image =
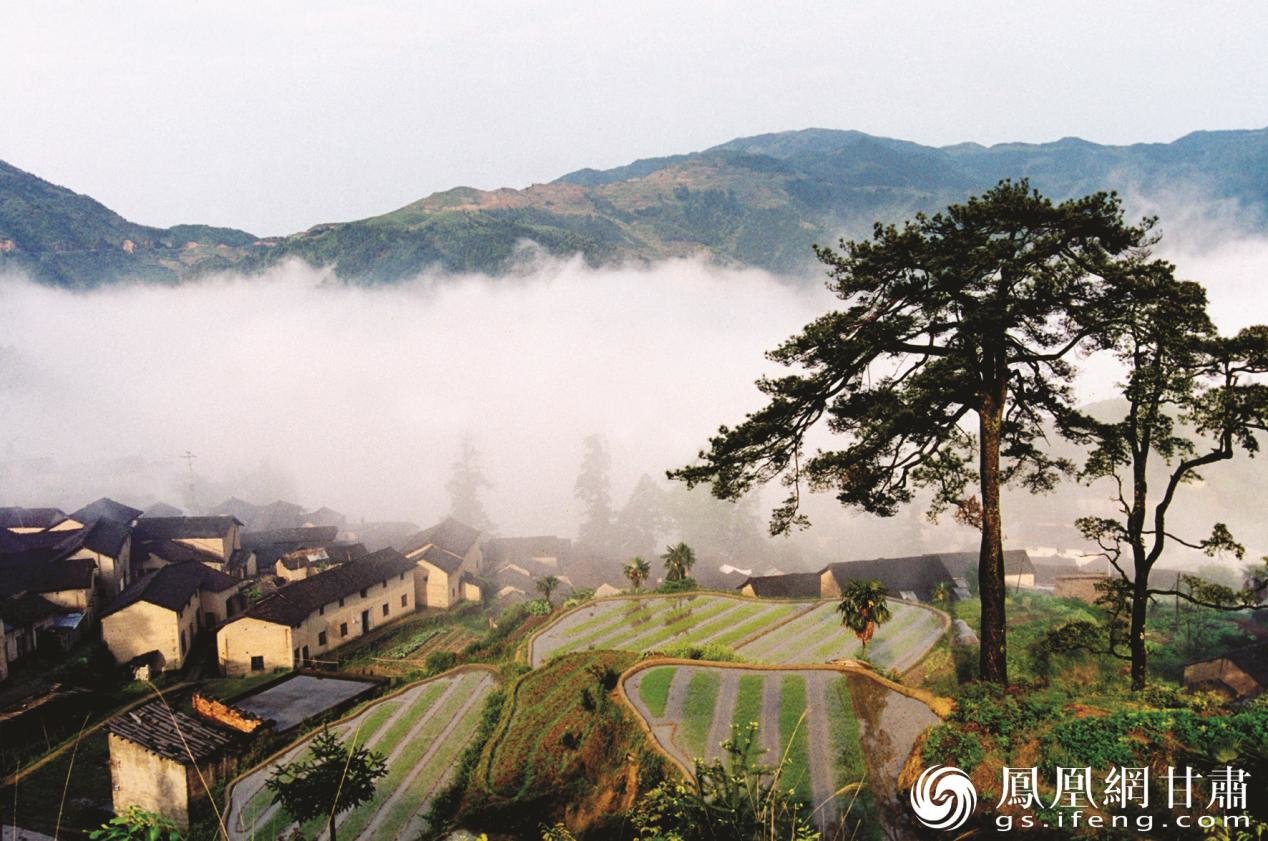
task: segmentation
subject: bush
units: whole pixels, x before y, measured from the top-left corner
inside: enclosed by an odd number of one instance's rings
[[[457,656],[453,652],[447,651],[433,651],[428,654],[425,659],[425,665],[426,669],[429,673],[436,674],[446,671],[454,667],[457,662]]]
[[[981,741],[976,734],[959,730],[952,725],[942,724],[931,729],[925,743],[922,756],[927,764],[949,764],[970,772],[982,762],[986,754]]]
[[[543,599],[526,602],[525,608],[528,614],[536,616],[542,616],[550,614],[553,609],[550,603]]]
[[[743,659],[730,648],[716,643],[693,644],[689,643],[681,643],[662,649],[659,653],[666,657],[682,659],[724,662],[743,662]]]
[[[694,578],[689,577],[678,580],[667,580],[655,589],[657,593],[675,593],[690,592],[698,590],[699,586]]]

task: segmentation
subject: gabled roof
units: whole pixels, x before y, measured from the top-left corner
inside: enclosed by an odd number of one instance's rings
[[[94,552],[114,558],[118,557],[131,532],[129,521],[118,521],[101,517],[87,531],[83,538],[83,545]]]
[[[946,569],[958,577],[975,578],[978,566],[980,554],[977,550],[969,552],[939,553]],[[1034,574],[1036,571],[1027,551],[1022,548],[1003,551],[1005,575]]]
[[[480,536],[480,530],[447,516],[441,522],[419,532],[409,539],[402,550],[407,555],[431,544],[460,557],[465,556],[478,541]]]
[[[218,538],[228,535],[235,526],[241,526],[243,522],[232,516],[198,516],[194,517],[154,517],[140,518],[135,527],[135,534],[139,540]]]
[[[241,545],[245,548],[255,548],[284,545],[288,550],[320,547],[334,542],[338,533],[338,527],[334,526],[295,527],[269,530],[249,531],[243,532],[240,538]]]
[[[237,497],[230,497],[218,505],[208,510],[206,514],[216,516],[230,516],[235,517],[244,524],[250,522],[260,507]]]
[[[324,506],[316,510],[305,515],[305,522],[310,523],[316,526],[330,526],[343,527],[346,523],[347,519],[345,515],[328,507]]]
[[[107,725],[109,732],[164,758],[186,765],[206,762],[220,755],[243,736],[239,732],[215,726],[207,721],[169,708],[162,700],[155,700],[116,716]]]
[[[0,557],[10,557],[16,555],[24,555],[31,558],[40,557],[51,559],[69,554],[79,548],[86,533],[81,529],[67,530],[15,533],[0,529]]]
[[[67,518],[64,512],[56,508],[29,508],[12,506],[10,507],[0,507],[0,528],[50,528],[59,524]]]
[[[220,592],[237,587],[241,582],[198,561],[185,561],[167,565],[135,582],[122,592],[102,614],[103,618],[140,602],[145,602],[178,612],[200,590]]]
[[[207,564],[223,565],[226,561],[217,553],[172,540],[161,539],[159,540],[145,540],[134,542],[132,550],[132,562],[136,565],[144,565],[152,556],[169,564],[195,561]]]
[[[392,549],[385,549],[358,559],[354,562],[333,567],[318,574],[285,586],[260,601],[238,619],[250,617],[277,624],[295,626],[321,607],[358,592],[372,585],[399,575],[412,572],[415,563]]]
[[[766,598],[818,598],[820,594],[820,573],[792,573],[783,575],[750,577],[740,585],[740,589],[751,585],[755,596]]]
[[[824,571],[831,574],[839,587],[843,587],[850,580],[871,581],[880,581],[892,597],[898,597],[902,591],[912,591],[922,600],[930,600],[936,586],[941,582],[951,582],[955,576],[944,564],[940,555],[923,555],[895,558],[883,558],[836,563],[828,565]]]
[[[120,523],[129,524],[141,515],[142,511],[120,503],[107,497],[103,497],[84,506],[71,514],[70,518],[86,525],[105,519]]]
[[[168,517],[172,517],[183,516],[185,512],[181,509],[167,503],[160,501],[146,509],[140,516],[145,518]]]
[[[454,573],[463,563],[462,557],[439,547],[434,544],[427,544],[423,552],[412,557],[423,560],[447,573]]]
[[[7,629],[25,627],[59,614],[63,609],[41,596],[33,593],[25,593],[0,600],[0,618]]]
[[[266,505],[258,507],[249,520],[244,520],[253,531],[257,531],[294,528],[303,526],[307,520],[305,507],[294,503],[278,500]]]
[[[71,590],[83,590],[93,587],[96,566],[95,561],[90,558],[56,559],[51,560],[40,558],[32,560],[22,556],[10,556],[0,561],[0,596],[24,592],[35,593],[47,593]]]

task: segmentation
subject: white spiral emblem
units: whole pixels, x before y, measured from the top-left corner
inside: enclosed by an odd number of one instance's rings
[[[935,765],[925,770],[918,778],[910,793],[910,799],[913,810],[920,821],[929,828],[937,830],[955,830],[965,823],[975,808],[977,800],[976,789],[967,774],[955,767]]]

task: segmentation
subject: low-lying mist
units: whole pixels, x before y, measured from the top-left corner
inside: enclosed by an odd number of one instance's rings
[[[313,507],[328,505],[356,519],[430,522],[448,511],[447,481],[465,435],[472,438],[491,484],[484,505],[501,534],[575,533],[581,514],[572,494],[586,434],[603,434],[612,453],[612,499],[619,508],[642,473],[663,480],[663,470],[689,461],[721,422],[734,423],[761,403],[752,381],[769,367],[761,355],[835,302],[818,278],[790,279],[681,259],[647,268],[590,269],[579,261],[545,262],[518,277],[429,277],[383,289],[345,286],[323,271],[294,263],[258,277],[220,277],[178,287],[123,285],[81,294],[40,286],[16,277],[0,278],[0,386],[6,396],[0,406],[0,503],[74,507],[103,494],[140,506],[159,499],[184,507],[208,506],[232,494],[260,504],[283,498]],[[1268,318],[1268,242],[1242,239],[1169,254],[1185,275],[1208,284],[1216,317],[1229,330]],[[974,534],[951,524],[932,529],[916,512],[885,522],[841,511],[825,498],[806,546],[819,559],[972,546]],[[1094,364],[1081,386],[1089,402],[1112,396],[1113,370]],[[1010,542],[1025,543],[1028,530],[1019,518],[1009,523]]]

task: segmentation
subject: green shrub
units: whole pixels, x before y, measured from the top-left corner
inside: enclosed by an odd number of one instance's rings
[[[662,649],[660,653],[666,657],[682,659],[724,662],[744,662],[742,658],[731,648],[717,643],[704,643],[700,644],[680,643]]]
[[[982,762],[986,754],[981,741],[976,734],[958,729],[953,725],[941,724],[931,729],[925,743],[922,756],[927,764],[950,764],[970,772]]]
[[[675,593],[690,592],[698,590],[699,586],[694,578],[689,577],[677,580],[668,580],[659,585],[655,592],[660,593]]]
[[[428,654],[425,659],[425,666],[427,671],[433,674],[438,674],[454,667],[457,662],[457,656],[453,652],[447,651],[433,651]]]

